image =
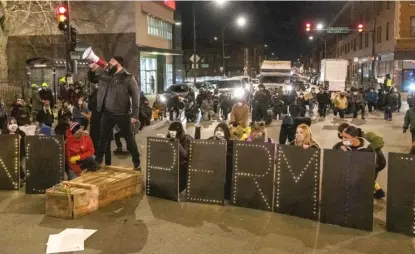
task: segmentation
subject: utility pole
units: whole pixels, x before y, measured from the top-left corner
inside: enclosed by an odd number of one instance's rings
[[[195,7],[195,3],[193,3],[192,6],[193,24],[193,56],[194,58],[192,62],[193,73],[194,79],[194,83],[196,83],[196,22]]]
[[[376,56],[375,58],[376,50],[376,40],[375,42],[376,36],[376,1],[373,1],[373,18],[372,37],[372,52],[371,67],[372,72],[371,74],[372,82],[374,81],[375,77],[375,66]]]

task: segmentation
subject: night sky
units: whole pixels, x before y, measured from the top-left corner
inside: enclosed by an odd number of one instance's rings
[[[265,2],[251,1],[247,2],[243,1],[229,1],[221,8],[214,2],[177,1],[177,8],[182,17],[183,49],[191,49],[193,41],[192,5],[196,3],[196,15],[197,33],[198,41],[212,41],[215,35],[220,39],[222,27],[233,20],[235,20],[237,16],[242,15],[247,18],[248,22],[247,26],[243,28],[232,27],[226,30],[225,37],[227,43],[268,44],[268,53],[275,52],[275,56],[282,60],[294,60],[312,48],[314,42],[310,42],[304,30],[306,21],[314,23],[319,22],[326,24],[332,20],[345,3],[336,1],[328,2],[298,2],[294,1],[288,2],[283,2],[271,1]]]

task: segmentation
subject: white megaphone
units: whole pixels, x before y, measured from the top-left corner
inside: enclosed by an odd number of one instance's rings
[[[103,68],[104,68],[107,66],[107,62],[104,60],[100,58],[93,52],[92,47],[88,47],[84,52],[82,56],[82,59],[94,63]]]

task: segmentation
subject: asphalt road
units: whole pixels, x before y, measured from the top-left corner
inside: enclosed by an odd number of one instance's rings
[[[374,201],[374,232],[368,232],[339,227],[274,213],[229,206],[206,205],[182,202],[178,203],[140,195],[115,203],[92,214],[75,220],[67,220],[45,216],[45,199],[43,195],[25,195],[24,192],[2,191],[0,195],[0,254],[29,254],[45,253],[48,235],[58,233],[66,228],[77,227],[99,230],[85,242],[86,250],[80,253],[124,254],[133,253],[265,253],[415,253],[415,243],[413,239],[402,235],[385,232],[386,200]],[[393,122],[384,122],[381,112],[367,116],[367,121],[346,119],[350,123],[357,125],[367,131],[372,131],[382,135],[386,143],[384,152],[407,152],[410,144],[409,134],[402,134],[403,113],[394,114]],[[322,148],[330,149],[338,140],[336,128],[339,123],[330,116],[323,121],[312,123],[313,136]],[[145,128],[137,137],[143,166],[146,166],[146,137],[167,133],[168,121],[162,121]],[[202,122],[202,139],[212,135],[217,122]],[[271,138],[278,140],[280,122],[273,122],[267,131]],[[115,158],[114,165],[131,166],[130,158]],[[386,189],[387,168],[379,174],[379,182]],[[186,130],[191,136],[194,132],[194,126],[187,124]]]

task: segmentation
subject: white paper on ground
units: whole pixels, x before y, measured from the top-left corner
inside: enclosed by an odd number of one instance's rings
[[[49,235],[46,254],[47,253],[48,254],[66,252],[83,251],[84,249],[84,244],[83,235],[78,233],[69,233],[71,232],[60,235],[62,234]]]
[[[86,229],[72,228],[68,228],[62,231],[58,234],[57,235],[61,236],[65,236],[65,234],[79,234],[83,236],[83,240],[85,241],[87,239],[98,230]],[[49,240],[46,244],[47,245],[49,244]]]

